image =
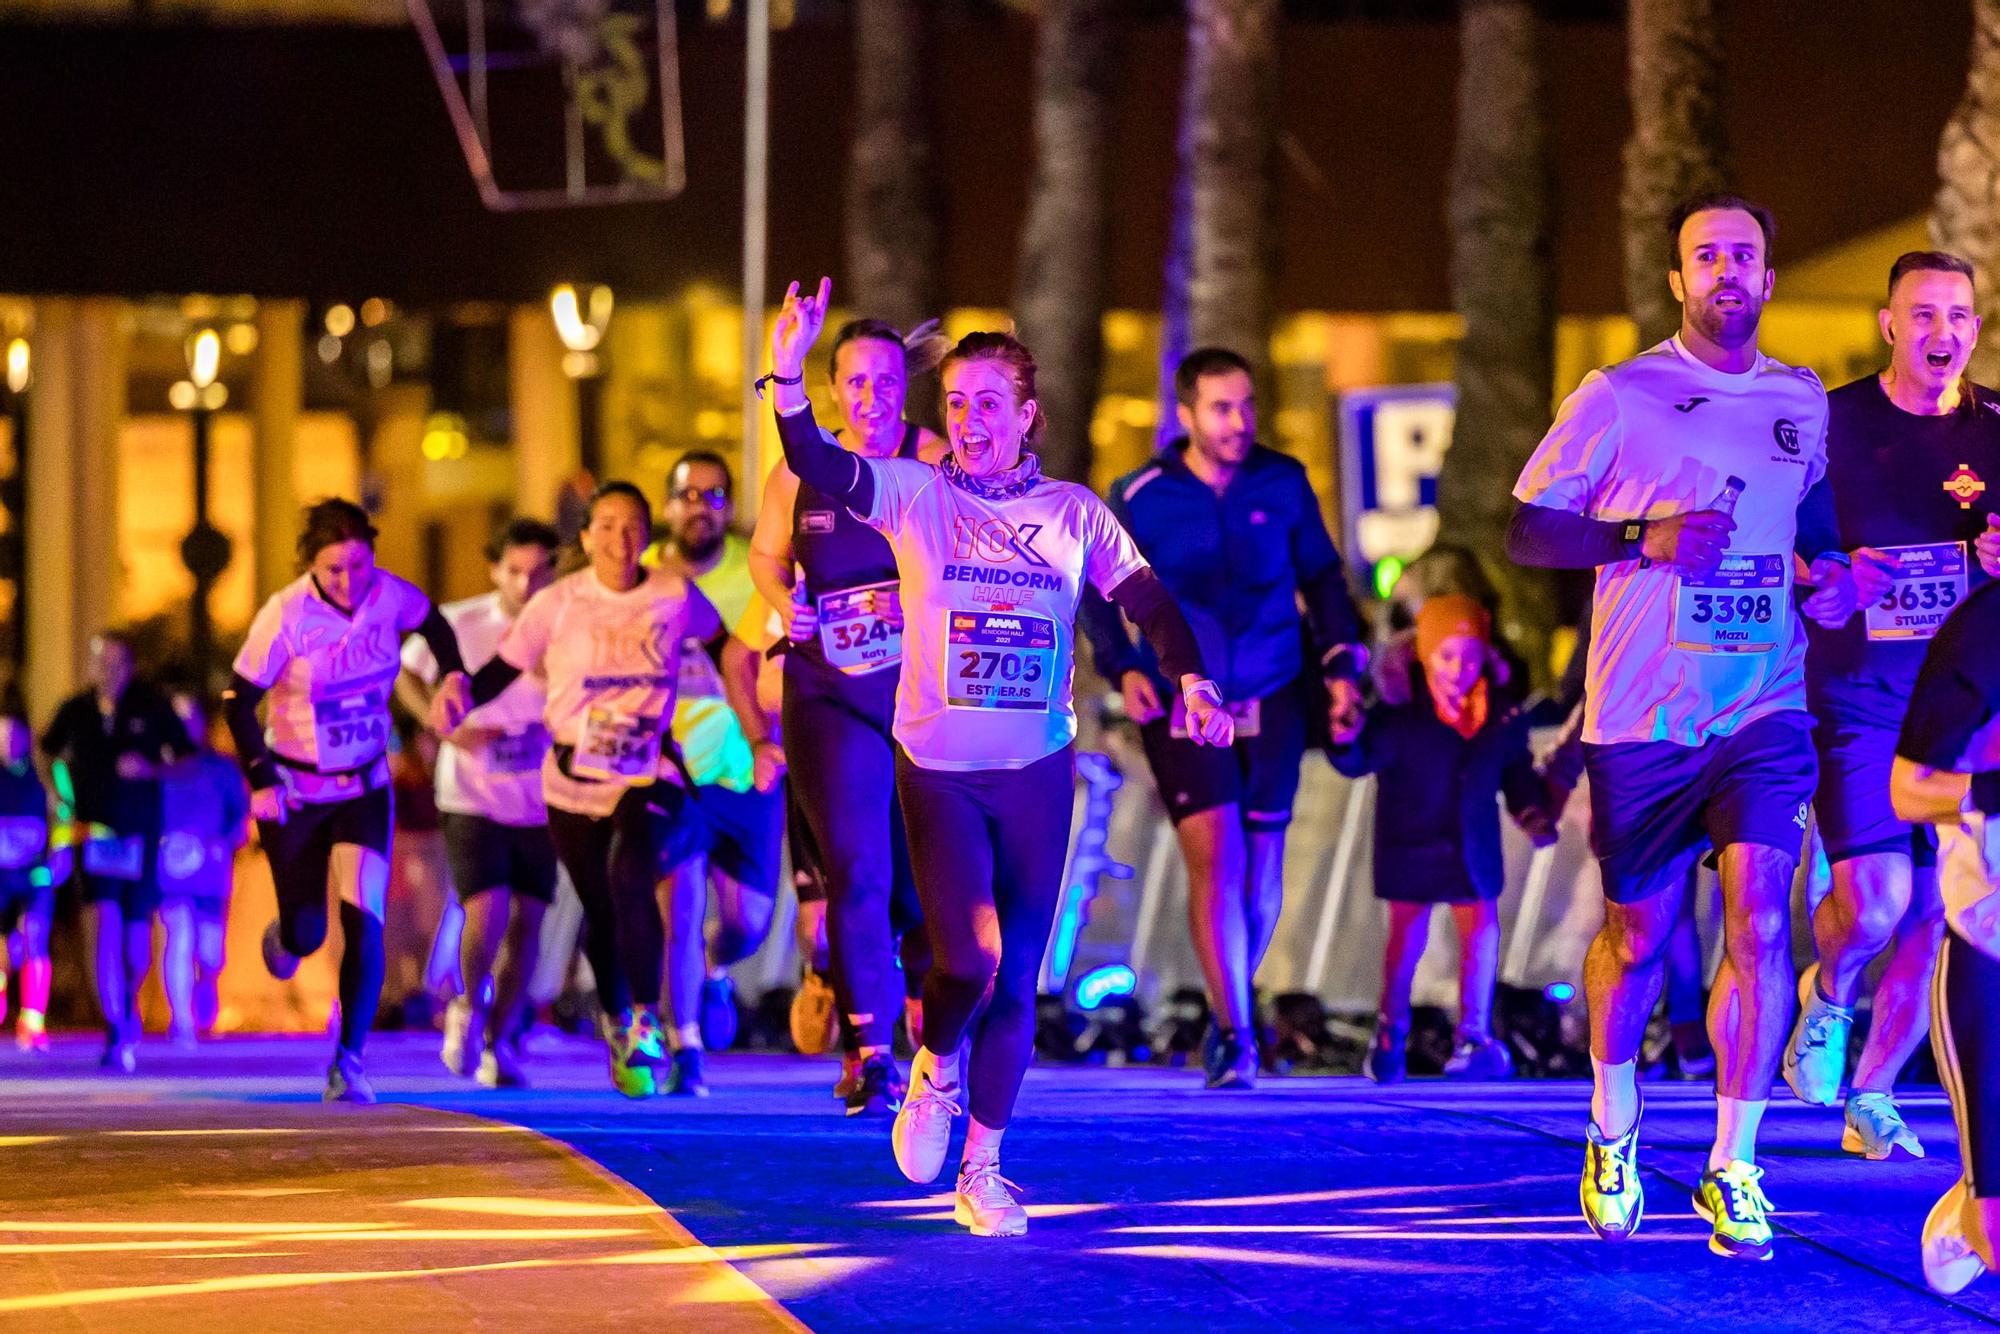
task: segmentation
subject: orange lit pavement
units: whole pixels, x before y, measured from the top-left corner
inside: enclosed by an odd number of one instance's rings
[[[390,1330],[419,1320],[422,1329],[659,1329],[663,1312],[678,1312],[688,1327],[725,1332],[803,1328],[730,1263],[792,1246],[711,1251],[643,1195],[565,1147],[528,1130],[467,1115],[406,1106],[363,1109],[143,1096],[117,1090],[30,1107],[16,1084],[0,1112],[0,1329],[271,1331],[299,1329]]]

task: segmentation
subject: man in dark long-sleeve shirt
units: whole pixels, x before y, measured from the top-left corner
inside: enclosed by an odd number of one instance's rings
[[[1351,740],[1360,723],[1358,617],[1313,491],[1299,462],[1256,444],[1253,390],[1247,362],[1228,350],[1202,349],[1185,358],[1177,372],[1178,417],[1188,437],[1112,487],[1108,503],[1179,604],[1238,720],[1233,749],[1200,748],[1187,738],[1183,719],[1160,704],[1177,696],[1107,602],[1087,598],[1082,619],[1100,673],[1120,686],[1128,715],[1139,725],[1151,768],[1190,867],[1190,926],[1219,1033],[1204,1062],[1209,1087],[1243,1087],[1253,1083],[1257,1057],[1251,1011],[1251,982],[1274,929],[1281,903],[1283,852],[1307,731],[1302,669],[1300,598],[1331,696],[1337,739]]]

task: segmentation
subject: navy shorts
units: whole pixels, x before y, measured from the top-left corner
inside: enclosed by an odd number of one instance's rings
[[[706,785],[696,788],[695,802],[710,823],[709,864],[751,890],[769,896],[776,895],[781,867],[781,852],[785,821],[784,786],[767,793],[753,789],[742,793],[720,785]]]
[[[1197,813],[1236,803],[1249,830],[1275,833],[1288,827],[1298,787],[1307,734],[1303,691],[1295,681],[1258,699],[1258,734],[1240,738],[1227,748],[1198,745],[1189,738],[1172,736],[1168,717],[1143,724],[1139,732],[1163,804],[1175,825]]]
[[[1695,748],[1668,741],[1584,745],[1585,767],[1590,780],[1593,849],[1600,860],[1605,896],[1614,903],[1632,903],[1683,883],[1697,856],[1740,842],[1772,847],[1796,858],[1801,850],[1818,771],[1808,714],[1792,711],[1765,716],[1729,735],[1712,738]]]
[[[546,825],[512,826],[475,815],[445,812],[440,817],[449,873],[456,893],[461,902],[481,892],[497,888],[550,905],[553,901],[559,871],[554,844]]]
[[[1909,695],[1877,681],[1843,678],[1814,682],[1812,706],[1816,721],[1813,736],[1820,772],[1813,806],[1830,863],[1878,853],[1909,854],[1915,867],[1935,867],[1937,846],[1930,826],[1914,826],[1896,817],[1889,796],[1891,768]]]

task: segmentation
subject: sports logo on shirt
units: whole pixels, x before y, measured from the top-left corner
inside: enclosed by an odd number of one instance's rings
[[[1691,413],[1694,409],[1711,400],[1705,396],[1693,396],[1685,401],[1674,405],[1676,411],[1683,414]]]
[[[835,511],[827,509],[802,510],[800,517],[800,531],[805,534],[827,534],[835,531],[837,517]]]
[[[998,564],[1010,562],[1017,556],[1027,563],[1042,568],[1051,568],[1050,563],[1035,550],[1034,541],[1045,525],[1037,523],[1014,524],[996,518],[961,515],[954,516],[955,560],[983,560]]]
[[[1773,430],[1774,439],[1778,445],[1787,455],[1796,456],[1800,453],[1799,431],[1796,423],[1789,419],[1782,418],[1774,423]]]
[[[1975,499],[1987,489],[1986,483],[1966,463],[1962,463],[1942,484],[1942,489],[1959,501],[1961,509],[1970,509]]]

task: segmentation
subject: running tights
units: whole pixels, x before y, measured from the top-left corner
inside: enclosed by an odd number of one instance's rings
[[[830,977],[841,1016],[843,1046],[888,1048],[905,995],[906,973],[899,977],[893,945],[895,932],[903,933],[905,968],[914,962],[921,979],[924,949],[918,911],[902,846],[903,834],[896,796],[895,748],[889,732],[897,674],[891,670],[852,679],[796,657],[787,662],[783,730],[794,792],[814,840],[826,898]]]
[[[1993,959],[1948,930],[1933,979],[1931,1036],[1937,1065],[1958,1123],[1964,1172],[1977,1199],[2000,1198],[2000,1023],[1996,1023],[1995,997],[2000,997],[2000,960]]]
[[[895,777],[905,817],[915,878],[934,959],[924,986],[924,1046],[935,1053],[950,1053],[970,1035],[968,1110],[983,1126],[1005,1128],[1033,1051],[1038,977],[1060,895],[1074,796],[1074,751],[1067,747],[1022,769],[961,772],[923,769],[898,750]]]
[[[662,986],[665,934],[656,894],[661,821],[668,818],[651,804],[659,785],[628,790],[610,816],[596,817],[550,808],[548,825],[559,856],[576,890],[586,921],[584,949],[596,978],[600,1003],[608,1014],[617,1015],[632,1007],[635,993],[655,1005]]]

